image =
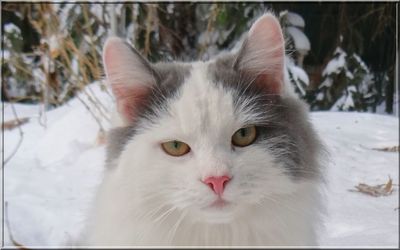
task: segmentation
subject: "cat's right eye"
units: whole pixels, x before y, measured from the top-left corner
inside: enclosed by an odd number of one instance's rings
[[[174,141],[170,141],[162,143],[161,145],[165,153],[166,153],[172,156],[179,157],[177,156],[182,156],[190,152],[190,146],[185,143],[180,141],[172,140]]]

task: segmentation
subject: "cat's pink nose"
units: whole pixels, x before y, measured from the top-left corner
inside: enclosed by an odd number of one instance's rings
[[[229,181],[231,178],[227,176],[220,176],[216,177],[212,176],[207,178],[206,178],[203,182],[209,186],[210,186],[213,191],[218,195],[220,195],[223,193],[225,186]]]

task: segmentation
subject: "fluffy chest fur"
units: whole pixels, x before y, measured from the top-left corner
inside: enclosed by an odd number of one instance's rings
[[[88,228],[85,244],[102,246],[179,245],[314,245],[320,207],[318,188],[320,180],[319,157],[319,143],[308,121],[306,107],[285,89],[284,70],[283,40],[279,26],[272,15],[266,14],[254,24],[241,50],[236,54],[225,55],[208,62],[159,64],[151,65],[119,40],[112,40],[106,45],[104,58],[107,75],[117,99],[117,104],[125,125],[112,131],[109,138],[108,169],[98,194]],[[255,138],[243,147],[233,143],[234,136],[244,128],[254,128]],[[169,155],[162,146],[166,143],[173,142],[186,145],[189,150],[178,156]]]

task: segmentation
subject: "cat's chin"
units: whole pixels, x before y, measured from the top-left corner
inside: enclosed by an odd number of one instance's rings
[[[230,223],[231,221],[235,220],[238,215],[238,211],[237,205],[232,202],[226,200],[220,199],[216,199],[216,200],[207,205],[203,207],[198,208],[195,213],[194,220],[201,222],[211,223],[218,224]]]

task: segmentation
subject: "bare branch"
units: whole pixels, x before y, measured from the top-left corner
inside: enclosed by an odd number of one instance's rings
[[[17,144],[17,145],[9,156],[4,160],[3,167],[4,169],[4,167],[11,159],[17,152],[21,145],[24,137],[24,134],[20,126],[18,126],[19,136],[20,134],[19,140]],[[18,123],[22,123],[21,119],[20,121],[17,114],[17,113],[13,104],[12,102],[11,104],[11,108],[13,112],[15,119]]]
[[[11,228],[8,215],[8,202],[6,201],[4,205],[5,221],[9,234],[10,239],[12,243],[16,248],[17,249],[28,249],[23,245],[19,243],[14,239]]]
[[[157,15],[156,11],[157,7],[157,4],[148,4],[146,5],[147,9],[147,24],[146,29],[145,40],[144,53],[146,57],[150,54],[150,35],[151,33],[154,29],[155,22],[157,21]]]
[[[98,124],[100,128],[100,130],[104,131],[104,129],[99,118],[95,115],[88,105],[78,96],[80,95],[76,95],[77,98],[85,107],[91,114]]]

